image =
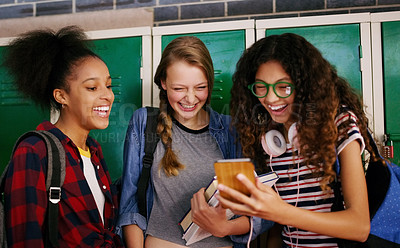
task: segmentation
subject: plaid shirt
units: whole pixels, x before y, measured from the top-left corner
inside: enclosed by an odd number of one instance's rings
[[[37,126],[37,130],[48,130],[58,137],[63,145],[66,153],[66,176],[62,189],[61,200],[58,205],[59,210],[58,225],[59,243],[60,247],[123,247],[118,235],[113,232],[117,210],[117,197],[111,190],[111,180],[105,163],[100,145],[89,136],[87,141],[91,154],[91,161],[95,167],[97,180],[105,197],[104,216],[104,225],[98,210],[96,203],[83,173],[83,166],[78,148],[73,142],[51,123],[46,121]],[[45,247],[44,238],[47,226],[45,219],[48,202],[48,196],[46,192],[45,183],[47,168],[47,151],[44,141],[36,136],[32,136],[21,142],[14,154],[7,176],[5,188],[5,203],[7,240],[10,247]]]

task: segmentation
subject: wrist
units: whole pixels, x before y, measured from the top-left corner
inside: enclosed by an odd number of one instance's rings
[[[290,225],[291,215],[292,214],[295,207],[288,203],[284,202],[283,203],[279,208],[278,214],[276,215],[275,216],[274,222],[284,225]]]
[[[232,227],[232,225],[231,221],[227,221],[223,223],[222,224],[216,231],[213,235],[220,238],[230,235]]]
[[[235,227],[235,221],[233,220],[227,220],[219,224],[219,226],[214,229],[213,237],[214,236],[221,238],[227,236],[232,235]]]

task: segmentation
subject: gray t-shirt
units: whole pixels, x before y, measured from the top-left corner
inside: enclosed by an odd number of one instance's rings
[[[167,177],[163,170],[159,170],[159,165],[165,150],[161,141],[157,144],[152,169],[152,178],[155,193],[153,207],[150,216],[146,234],[181,245],[185,245],[185,240],[182,239],[183,231],[179,224],[180,221],[191,207],[190,201],[192,197],[200,188],[205,187],[209,184],[215,175],[213,165],[216,160],[223,158],[222,154],[215,139],[211,135],[207,127],[201,130],[191,130],[174,121],[172,128],[172,148],[179,160],[186,168],[179,171],[179,175]],[[229,237],[219,238],[213,236],[190,245],[190,247],[209,248],[216,247],[231,246],[232,244]]]

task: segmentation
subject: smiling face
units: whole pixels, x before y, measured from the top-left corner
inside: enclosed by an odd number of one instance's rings
[[[111,78],[107,67],[101,59],[94,57],[87,57],[77,62],[71,69],[72,73],[66,78],[68,87],[68,90],[61,90],[61,97],[58,101],[64,106],[61,111],[60,121],[62,122],[61,125],[70,127],[69,129],[75,128],[79,130],[89,131],[93,129],[105,129],[109,123],[109,117],[113,101],[114,101],[114,95],[111,89]]]
[[[284,124],[285,127],[289,127],[292,123],[291,119],[293,103],[294,102],[295,92],[286,98],[281,98],[276,95],[271,87],[270,88],[267,95],[262,98],[258,98],[262,105],[264,106],[271,116],[271,117],[275,122]],[[293,83],[289,75],[285,71],[279,62],[275,61],[269,61],[260,65],[257,71],[255,80],[264,82],[269,84],[273,84],[281,81],[286,82]]]
[[[191,65],[184,61],[178,61],[171,64],[167,69],[167,75],[166,80],[161,82],[163,90],[166,90],[169,103],[174,111],[173,117],[188,128],[197,129],[202,119],[200,116],[206,112],[202,108],[207,100],[209,93],[207,77],[202,69],[196,66]]]

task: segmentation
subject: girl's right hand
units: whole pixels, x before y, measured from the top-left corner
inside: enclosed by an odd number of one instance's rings
[[[226,216],[226,210],[219,205],[216,207],[209,206],[205,199],[204,194],[204,188],[201,188],[198,192],[194,194],[191,200],[192,221],[196,224],[201,228],[209,232],[214,236],[219,237],[223,237],[227,235],[228,228],[224,228],[228,223]]]
[[[232,210],[235,214],[240,215],[254,216],[273,221],[277,222],[281,219],[278,217],[284,215],[285,209],[291,206],[283,201],[277,193],[270,187],[263,184],[257,180],[255,185],[242,174],[237,174],[237,179],[250,191],[250,196],[247,196],[233,189],[221,184],[218,185],[218,189],[228,194],[240,203],[236,203],[228,200],[224,198],[219,195],[217,196],[220,202],[225,206]]]

